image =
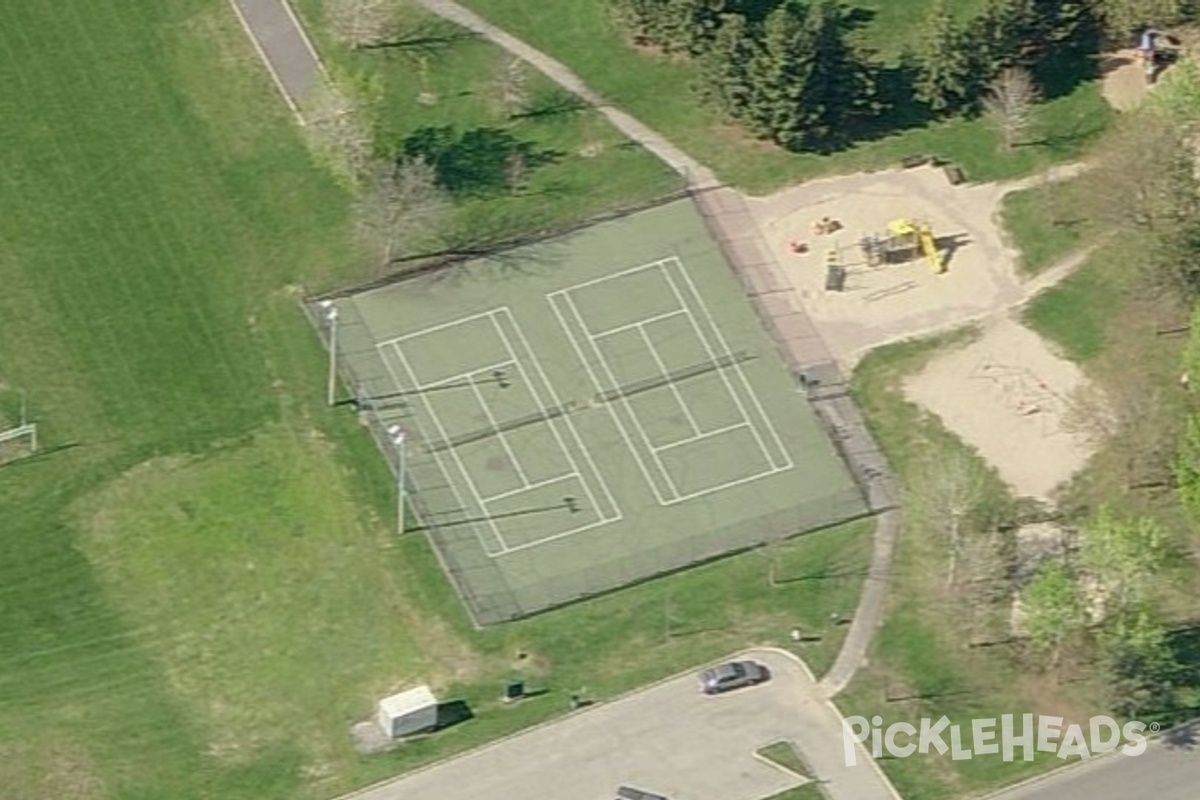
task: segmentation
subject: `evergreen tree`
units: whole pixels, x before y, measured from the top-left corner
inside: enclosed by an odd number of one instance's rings
[[[610,5],[619,25],[640,45],[652,45],[666,52],[698,55],[705,51],[715,36],[728,5],[727,0],[610,0]]]
[[[788,2],[771,12],[764,21],[759,45],[750,64],[750,78],[754,89],[748,111],[747,122],[758,135],[766,137],[789,149],[799,149],[803,145],[806,123],[810,122],[810,115],[804,107],[804,96],[814,65],[814,40],[794,2]]]
[[[944,0],[936,0],[919,32],[917,49],[912,55],[918,72],[915,87],[916,96],[936,112],[952,112],[965,106],[972,86],[972,57],[966,32],[952,17]]]
[[[803,143],[806,148],[820,149],[837,144],[847,138],[847,122],[854,113],[866,105],[874,89],[867,65],[861,54],[852,47],[847,38],[850,28],[847,10],[834,0],[818,0],[807,7],[804,23],[812,49],[811,65],[807,81],[801,94],[801,102],[807,119],[804,128]]]
[[[1034,33],[1038,26],[1037,10],[1034,6],[1034,0],[989,0],[984,8],[969,24],[966,33],[973,59],[972,72],[978,87],[983,86],[1005,67],[1029,66],[1035,41]]]
[[[726,15],[722,20],[711,45],[701,61],[702,93],[728,118],[736,120],[746,119],[754,94],[753,80],[750,73],[750,66],[755,57],[758,44],[745,17],[741,15]]]

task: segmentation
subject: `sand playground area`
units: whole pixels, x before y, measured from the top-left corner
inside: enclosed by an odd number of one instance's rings
[[[849,368],[867,351],[887,342],[926,334],[994,314],[1020,301],[1023,293],[1015,268],[1015,254],[1005,245],[995,218],[1004,189],[995,184],[952,186],[941,168],[929,167],[869,173],[812,182],[762,198],[748,198],[749,207],[797,302],[801,303],[838,362]],[[860,242],[869,237],[887,236],[891,222],[901,219],[928,224],[945,270],[937,275],[928,259],[921,255],[902,263],[871,266]],[[841,291],[826,289],[827,263],[833,253],[846,273]],[[813,225],[828,217],[838,228],[830,233],[815,233]],[[804,244],[806,252],[795,253],[796,243]]]
[[[1006,315],[986,322],[978,339],[965,346],[943,353],[929,362],[923,370],[904,381],[905,397],[929,410],[990,462],[1018,495],[1049,500],[1054,489],[1082,469],[1095,450],[1088,436],[1063,424],[1074,395],[1086,384],[1086,377],[1075,364],[1055,354],[1040,336]]]
[[[1077,365],[1056,354],[1039,335],[1014,320],[1014,310],[1036,293],[1070,272],[1079,256],[1027,283],[1016,270],[1017,254],[1005,242],[998,213],[1004,193],[1039,180],[1014,185],[952,184],[943,168],[924,166],[816,181],[747,202],[763,238],[779,266],[780,285],[772,299],[803,308],[838,363],[848,371],[869,350],[890,342],[920,337],[974,323],[982,325],[980,335],[968,345],[938,354],[903,386],[907,397],[932,413],[993,465],[1017,494],[1047,500],[1055,489],[1081,469],[1095,449],[1084,434],[1069,432],[1062,423],[1072,396],[1087,380]],[[882,264],[863,248],[863,239],[887,237],[899,219],[925,226],[932,243],[925,251],[916,245],[906,259]],[[845,274],[840,288],[830,288],[829,263],[839,263]]]

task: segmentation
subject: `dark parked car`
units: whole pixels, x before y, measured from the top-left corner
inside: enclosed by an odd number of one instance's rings
[[[707,694],[716,694],[746,686],[754,685],[769,680],[770,674],[765,666],[752,661],[726,662],[701,673],[700,678],[703,692]]]

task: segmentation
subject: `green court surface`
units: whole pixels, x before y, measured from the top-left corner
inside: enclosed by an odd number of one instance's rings
[[[395,469],[403,452],[410,503],[477,624],[489,624],[526,615],[713,557],[828,525],[866,512],[862,495],[768,337],[689,198],[560,237],[338,300],[337,343],[340,368]],[[404,432],[404,445],[397,446],[395,425]]]

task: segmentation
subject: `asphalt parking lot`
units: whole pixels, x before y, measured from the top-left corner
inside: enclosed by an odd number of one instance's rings
[[[612,800],[618,785],[628,785],[661,794],[673,800],[760,800],[802,783],[800,779],[753,756],[756,750],[777,740],[795,741],[832,800],[894,800],[895,796],[865,752],[860,752],[857,767],[845,767],[839,715],[829,704],[819,699],[811,676],[793,658],[775,651],[753,651],[744,655],[768,666],[773,678],[764,684],[712,697],[701,695],[695,675],[685,675],[583,711],[562,720],[352,795],[355,800],[490,800],[551,795],[557,800]]]

